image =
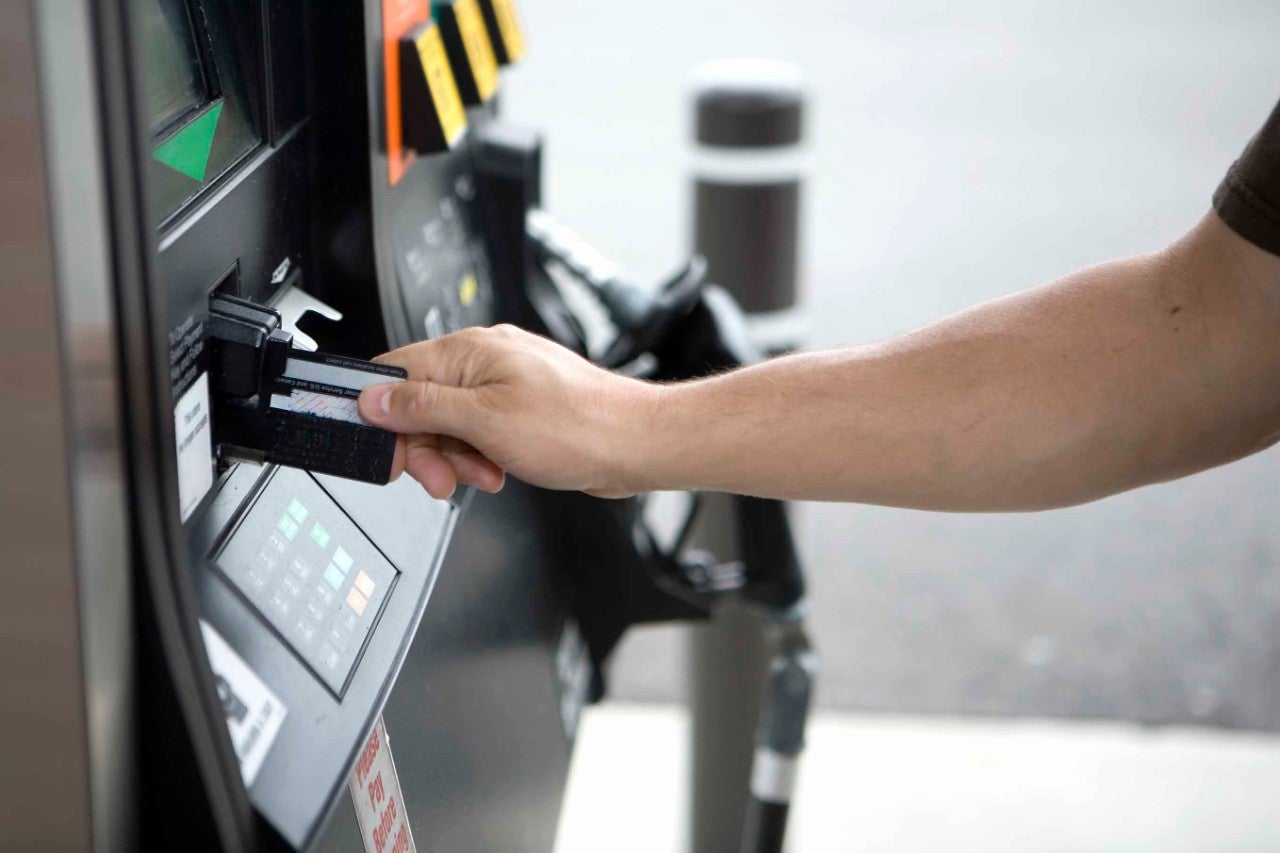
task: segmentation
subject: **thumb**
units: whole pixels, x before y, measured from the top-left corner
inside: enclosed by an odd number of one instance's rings
[[[425,381],[406,380],[402,382],[370,386],[361,393],[358,402],[359,413],[369,424],[404,434],[428,433],[449,435],[468,441],[481,425],[479,408],[476,404],[475,391],[454,386]]]

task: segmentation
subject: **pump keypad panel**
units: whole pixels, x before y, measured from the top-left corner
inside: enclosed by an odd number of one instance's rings
[[[411,332],[416,339],[431,338],[466,327],[490,323],[494,306],[491,267],[472,208],[475,195],[473,180],[470,175],[461,174],[435,204],[426,204],[414,199],[396,220],[394,234],[395,269],[406,313],[411,322]]]
[[[253,507],[213,560],[230,583],[244,596],[339,699],[398,572],[310,476],[297,477],[273,477],[259,495]]]

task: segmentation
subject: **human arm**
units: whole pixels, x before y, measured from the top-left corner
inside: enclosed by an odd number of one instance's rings
[[[714,378],[675,385],[652,385],[605,372],[547,341],[516,330],[474,330],[396,351],[383,358],[409,368],[412,381],[394,389],[371,389],[360,401],[368,420],[410,435],[408,470],[436,494],[452,490],[451,476],[492,489],[501,484],[500,468],[540,485],[611,495],[658,489],[701,488],[792,498],[844,500],[946,510],[1023,510],[1072,504],[1221,464],[1268,445],[1280,429],[1280,259],[1247,243],[1211,214],[1185,237],[1162,252],[1090,268],[1035,289],[983,305],[910,334],[878,344],[785,357]]]
[[[659,454],[655,487],[701,487],[793,498],[844,500],[942,510],[1029,510],[1077,503],[1228,462],[1270,444],[1280,426],[1280,260],[1245,242],[1210,213],[1190,234],[1160,253],[1089,268],[1038,288],[980,306],[907,335],[874,345],[795,356],[671,391],[662,423],[683,419],[672,431],[689,435],[676,458]]]

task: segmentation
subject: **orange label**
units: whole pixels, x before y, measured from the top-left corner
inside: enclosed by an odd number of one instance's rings
[[[386,131],[386,152],[389,184],[393,185],[398,182],[414,158],[414,153],[403,148],[399,48],[399,39],[415,26],[430,20],[429,0],[382,0],[384,104]]]
[[[458,0],[453,5],[453,11],[476,85],[477,90],[482,101],[488,101],[497,90],[498,82],[498,65],[485,26],[477,0]]]
[[[509,60],[514,62],[522,58],[525,52],[525,44],[523,30],[515,9],[515,0],[491,0],[498,26]]]
[[[441,34],[438,26],[432,26],[420,35],[415,42],[428,86],[446,142],[451,148],[467,126],[466,113],[449,63]]]

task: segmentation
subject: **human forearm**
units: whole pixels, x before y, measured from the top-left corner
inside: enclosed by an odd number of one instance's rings
[[[799,498],[845,500],[948,510],[1021,510],[1066,505],[1185,474],[1244,455],[1268,443],[1278,423],[1277,366],[1280,362],[1280,261],[1240,241],[1211,216],[1186,239],[1163,253],[1093,267],[1032,291],[997,300],[906,336],[871,346],[788,357],[717,378],[663,389],[646,429],[637,477],[645,488],[697,487]]]

